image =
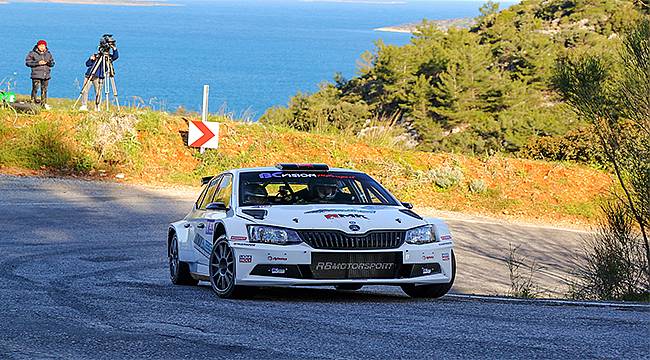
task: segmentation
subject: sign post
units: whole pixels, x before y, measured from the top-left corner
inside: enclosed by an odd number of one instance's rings
[[[209,85],[204,85],[203,90],[203,94],[202,113],[202,120],[203,122],[207,122],[208,112],[208,101],[209,89]]]
[[[208,96],[210,93],[210,85],[203,85],[203,106],[201,106],[201,121],[191,121],[190,124],[189,134],[187,140],[189,146],[200,147],[199,152],[204,153],[206,147],[217,147],[219,143],[219,124],[216,125],[216,132],[214,129],[210,129],[210,125],[208,123]],[[211,143],[207,146],[206,145],[211,139],[216,139],[213,144]]]

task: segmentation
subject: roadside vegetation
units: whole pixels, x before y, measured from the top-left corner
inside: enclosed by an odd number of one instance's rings
[[[509,251],[505,259],[506,264],[509,272],[510,286],[509,296],[520,298],[532,299],[542,296],[544,292],[537,283],[535,277],[543,268],[537,261],[528,259],[520,253],[521,245],[514,246],[509,243]]]
[[[67,100],[54,100],[54,110],[36,115],[15,114],[8,109],[0,110],[0,172],[20,174],[64,175],[113,180],[116,174],[124,174],[127,181],[160,184],[198,185],[199,177],[236,167],[271,165],[281,162],[323,162],[334,166],[355,168],[367,172],[384,184],[402,200],[415,203],[419,207],[432,207],[442,210],[525,219],[542,222],[557,221],[583,225],[595,221],[602,197],[613,184],[611,176],[605,171],[578,164],[518,159],[499,154],[481,157],[410,150],[389,142],[382,136],[349,136],[313,131],[308,133],[277,125],[236,121],[222,116],[213,116],[209,120],[221,122],[220,148],[200,154],[198,150],[186,146],[187,119],[196,119],[196,114],[173,114],[128,108],[118,114],[96,113],[81,113],[70,110],[71,102]]]
[[[606,162],[615,174],[618,185],[615,200],[603,207],[604,218],[597,234],[585,243],[585,253],[577,273],[576,295],[608,299],[650,298],[650,292],[650,19],[646,18],[636,24],[624,35],[621,48],[609,57],[594,55],[589,56],[570,54],[558,62],[553,83],[578,116],[591,124]]]
[[[287,106],[270,109],[261,117],[263,122],[282,125],[305,131],[328,129],[333,132],[359,134],[370,129],[388,129],[401,135],[404,145],[424,151],[440,151],[482,156],[502,153],[534,159],[572,161],[602,165],[605,157],[593,146],[593,128],[589,121],[575,114],[551,83],[556,60],[568,55],[611,57],[621,45],[621,33],[646,16],[648,2],[620,0],[524,0],[500,12],[497,3],[489,2],[481,8],[481,14],[471,27],[439,30],[434,22],[423,22],[408,45],[396,46],[377,43],[374,51],[364,54],[359,62],[358,75],[348,80],[337,75],[333,82],[322,84],[320,90],[312,94],[297,94]]]

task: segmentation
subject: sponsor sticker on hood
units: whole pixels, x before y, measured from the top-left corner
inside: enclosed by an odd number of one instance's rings
[[[346,218],[363,219],[367,219],[369,218],[362,214],[347,214],[337,213],[334,213],[330,214],[326,214],[323,216],[327,219],[339,219]]]
[[[333,209],[329,208],[331,209],[319,209],[307,211],[306,210],[305,214],[322,213],[352,213],[373,214],[377,212],[373,210],[357,209],[352,208],[342,209]]]

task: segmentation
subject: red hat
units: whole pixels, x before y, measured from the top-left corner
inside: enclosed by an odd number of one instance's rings
[[[47,42],[44,40],[40,40],[37,42],[37,46],[42,45],[40,44],[47,46]]]

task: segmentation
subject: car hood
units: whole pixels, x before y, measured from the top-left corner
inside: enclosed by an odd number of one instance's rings
[[[273,206],[245,207],[238,210],[239,215],[259,224],[298,229],[310,229],[339,230],[353,234],[360,234],[372,230],[386,230],[409,229],[429,223],[412,212],[402,207],[394,206],[379,206],[375,205],[361,206],[339,205],[326,206],[298,205],[275,205]],[[254,219],[253,214],[259,217]],[[265,216],[261,220],[261,215]]]

